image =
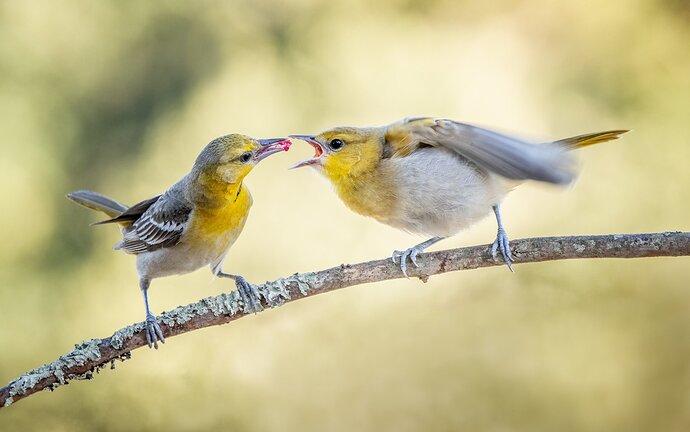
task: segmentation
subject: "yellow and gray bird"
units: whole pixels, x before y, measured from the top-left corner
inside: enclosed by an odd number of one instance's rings
[[[115,245],[116,249],[135,255],[140,289],[143,295],[146,313],[146,337],[149,347],[158,348],[158,341],[165,343],[164,335],[149,306],[148,291],[152,279],[191,272],[208,265],[215,276],[234,279],[246,311],[255,311],[261,308],[259,291],[239,275],[224,273],[222,269],[223,260],[245,225],[253,199],[243,181],[256,164],[268,156],[289,149],[290,141],[283,138],[267,139],[254,139],[240,134],[231,134],[214,139],[203,150],[197,158],[190,172],[165,192],[129,207],[95,192],[83,190],[70,193],[66,197],[81,205],[104,213],[111,218],[96,224],[120,224],[123,239]]]
[[[426,248],[468,227],[494,211],[498,226],[497,236],[490,250],[495,260],[499,249],[511,272],[513,259],[508,238],[501,219],[500,205],[505,195],[523,181],[532,180],[562,185],[572,182],[576,175],[576,167],[570,150],[615,139],[627,131],[617,130],[582,135],[547,143],[532,143],[487,129],[446,119],[422,118],[409,118],[389,125],[369,128],[337,127],[315,135],[293,135],[289,137],[304,140],[315,148],[315,157],[296,163],[292,168],[311,166],[321,173],[331,182],[340,198],[351,210],[408,232],[432,237],[427,240],[403,251],[394,251],[392,257],[407,277],[407,260],[417,266],[417,255]]]

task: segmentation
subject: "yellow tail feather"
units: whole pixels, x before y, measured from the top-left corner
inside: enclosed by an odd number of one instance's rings
[[[613,130],[611,131],[599,132],[580,135],[559,140],[554,142],[554,144],[562,145],[568,149],[571,150],[617,139],[622,135],[630,131],[628,130]]]

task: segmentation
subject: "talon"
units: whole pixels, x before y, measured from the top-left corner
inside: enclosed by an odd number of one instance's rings
[[[162,330],[158,324],[156,324],[155,329],[157,335],[159,339],[162,344],[165,344],[165,340]]]
[[[238,286],[238,291],[240,295],[241,301],[242,301],[244,306],[246,307],[250,302],[250,301],[245,291]]]
[[[247,313],[256,313],[262,311],[263,309],[260,298],[261,295],[257,288],[241,277],[236,277],[236,285],[240,295],[244,304],[244,311]]]
[[[512,254],[510,249],[509,240],[506,233],[503,229],[499,229],[495,240],[492,245],[491,250],[491,254],[494,260],[497,260],[497,251],[500,249],[504,261],[508,267],[511,272],[513,272],[512,266],[513,258]]]
[[[165,344],[165,338],[164,338],[162,330],[156,320],[155,316],[151,314],[146,316],[145,326],[146,324],[145,334],[148,346],[151,348],[158,349],[158,341]]]
[[[397,263],[396,258],[400,258],[399,266],[404,276],[409,279],[409,275],[407,273],[407,262],[408,256],[410,261],[415,267],[419,267],[417,260],[418,254],[424,251],[428,247],[443,239],[442,237],[434,237],[426,241],[408,249],[404,251],[394,251],[392,255],[393,261],[396,265]]]
[[[409,256],[410,260],[414,265],[416,267],[418,267],[418,264],[416,259],[418,254],[419,253],[417,249],[413,249]]]
[[[410,256],[412,248],[404,251],[394,251],[393,255],[395,264],[398,264],[404,276],[409,279],[409,275],[407,273],[407,260],[409,256],[411,260],[417,267],[416,262]],[[399,258],[400,259],[399,263],[394,259]]]
[[[506,248],[507,254],[511,261],[513,261],[514,260],[514,256],[512,252],[508,241],[506,241]]]
[[[494,260],[498,259],[497,258],[498,242],[498,236],[495,241],[493,243],[491,249],[491,255]]]
[[[400,267],[404,276],[409,279],[409,277],[406,270],[407,270],[406,260],[402,257],[401,258],[401,262]]]

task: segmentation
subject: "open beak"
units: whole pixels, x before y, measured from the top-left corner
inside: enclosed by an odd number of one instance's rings
[[[256,140],[261,146],[259,150],[254,154],[254,159],[258,162],[273,154],[284,151],[288,151],[292,143],[289,139],[281,138],[273,138],[269,139],[258,139]]]
[[[289,135],[289,138],[294,139],[299,139],[304,141],[311,145],[315,150],[315,154],[312,158],[301,161],[293,165],[288,169],[293,169],[305,166],[313,165],[319,163],[324,152],[323,146],[317,141],[316,141],[314,136],[310,135]]]

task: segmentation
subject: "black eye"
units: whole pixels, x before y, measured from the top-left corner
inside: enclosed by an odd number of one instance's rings
[[[246,163],[247,162],[251,159],[252,155],[251,152],[244,152],[239,158],[239,159],[242,163]]]
[[[329,143],[329,147],[333,150],[337,150],[341,149],[344,145],[344,142],[340,139],[336,139],[338,138],[331,140]]]

